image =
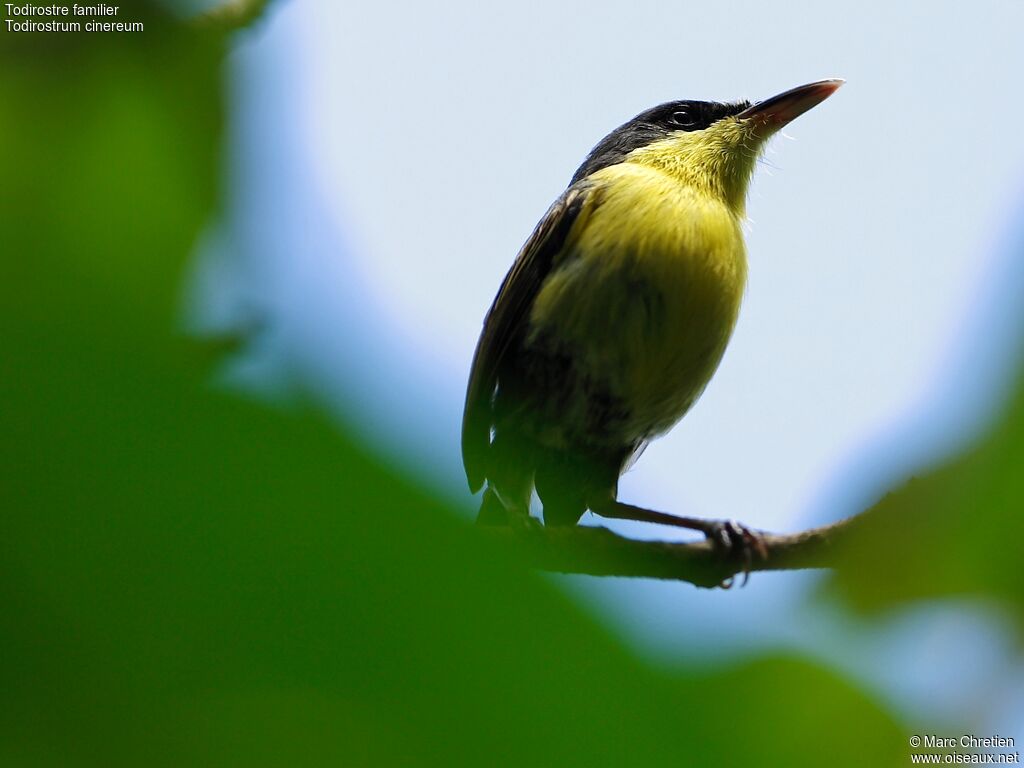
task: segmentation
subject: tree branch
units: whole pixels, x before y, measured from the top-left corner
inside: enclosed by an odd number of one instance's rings
[[[481,528],[488,536],[509,541],[524,552],[532,565],[543,570],[565,573],[678,580],[707,588],[726,585],[735,576],[744,572],[744,561],[734,554],[721,551],[708,541],[682,543],[658,541],[642,541],[626,538],[601,527],[575,527],[555,528],[532,526],[519,528],[491,527]],[[768,555],[763,559],[755,556],[749,571],[789,570],[832,567],[835,563],[835,552],[861,519],[858,515],[832,524],[792,534],[783,535],[760,532]]]

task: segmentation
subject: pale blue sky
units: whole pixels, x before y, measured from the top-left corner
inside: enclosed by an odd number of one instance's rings
[[[966,425],[980,421],[999,389],[1000,345],[978,345],[974,331],[1003,335],[1006,317],[994,309],[1024,201],[1024,143],[1020,142],[1023,5],[1008,2],[973,5],[900,4],[576,2],[486,5],[460,0],[438,8],[416,3],[342,3],[294,0],[241,40],[229,74],[237,87],[228,172],[234,183],[225,226],[209,239],[241,257],[209,269],[223,276],[213,317],[250,306],[273,312],[275,329],[249,372],[280,371],[281,362],[378,440],[381,450],[417,460],[431,480],[455,496],[464,490],[457,439],[465,379],[482,317],[522,241],[595,141],[641,109],[673,98],[758,99],[823,76],[844,76],[847,86],[776,138],[754,181],[749,204],[750,283],[735,339],[702,401],[670,435],[654,444],[620,485],[629,502],[692,514],[739,518],[757,527],[786,530],[852,511],[881,484],[950,449]],[[796,646],[832,659],[906,706],[961,718],[968,700],[993,686],[1008,655],[997,616],[966,607],[924,608],[895,627],[864,628],[801,601],[814,575],[758,575],[747,588],[724,594],[644,581],[565,580],[632,642],[669,657],[700,651]],[[670,537],[676,532],[623,524],[632,535]],[[966,667],[961,652],[967,643],[987,650]],[[990,725],[1023,705],[1021,701],[986,716]],[[959,671],[935,671],[956,658]]]

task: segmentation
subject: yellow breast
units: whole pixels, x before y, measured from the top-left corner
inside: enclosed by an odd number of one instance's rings
[[[577,372],[623,403],[629,414],[625,439],[649,437],[669,429],[697,399],[716,369],[734,327],[746,281],[746,256],[738,217],[721,201],[695,191],[660,171],[637,164],[625,163],[604,169],[592,177],[598,190],[571,232],[562,259],[539,292],[531,314],[532,336],[557,337]]]

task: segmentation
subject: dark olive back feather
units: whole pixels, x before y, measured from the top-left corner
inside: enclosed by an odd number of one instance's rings
[[[484,327],[475,352],[467,392],[462,429],[462,448],[464,465],[471,490],[475,492],[483,485],[486,473],[486,458],[493,421],[492,403],[497,381],[498,368],[510,343],[525,326],[527,316],[543,281],[550,272],[553,259],[560,250],[587,197],[589,184],[573,185],[552,205],[523,247],[501,286],[484,322]]]

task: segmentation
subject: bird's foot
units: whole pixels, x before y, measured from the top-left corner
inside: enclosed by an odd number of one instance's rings
[[[701,532],[712,544],[718,554],[725,558],[736,559],[742,561],[743,585],[748,581],[755,556],[766,561],[768,554],[763,534],[733,520],[714,520],[674,515],[620,502],[612,496],[595,498],[588,506],[595,513],[607,518],[624,519],[684,528]],[[719,585],[726,589],[733,587],[735,578],[731,576]]]
[[[741,586],[745,586],[749,578],[755,556],[762,560],[766,560],[768,556],[767,548],[763,536],[758,532],[734,520],[708,520],[703,530],[706,537],[723,556],[740,559],[743,564],[742,572],[743,578]],[[718,585],[724,589],[730,589],[735,583],[735,576],[730,576]]]

